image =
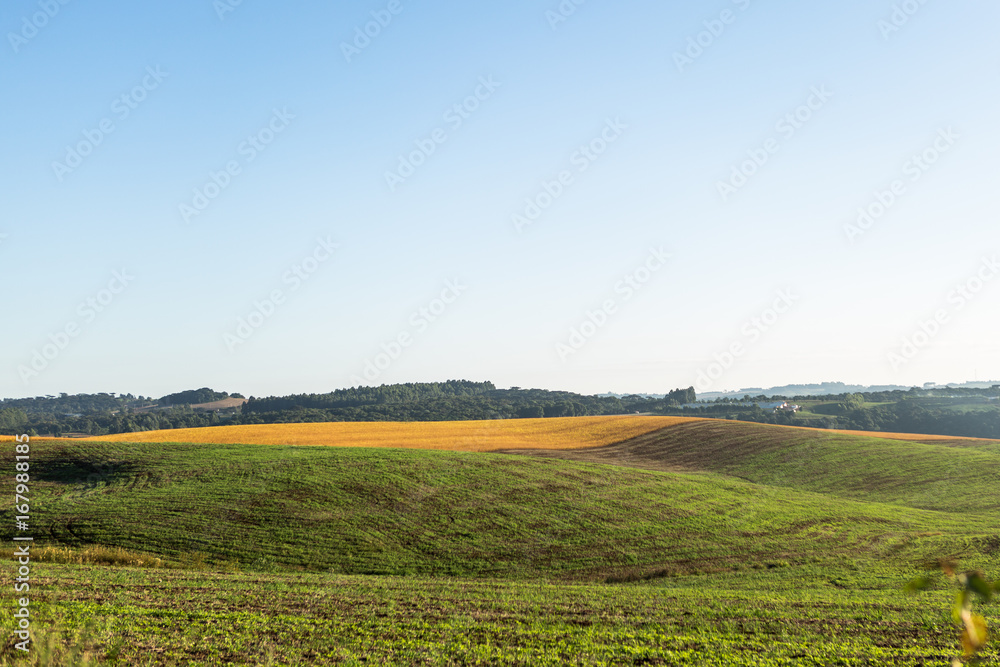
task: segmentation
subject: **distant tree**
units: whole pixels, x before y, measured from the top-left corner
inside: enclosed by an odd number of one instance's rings
[[[845,396],[844,401],[839,406],[842,413],[846,414],[863,408],[865,404],[865,399],[863,395],[859,393],[853,393]]]
[[[676,389],[669,392],[665,395],[665,400],[668,404],[675,405],[681,405],[693,403],[697,401],[696,393],[694,387],[692,386],[685,389]]]
[[[517,416],[520,418],[541,418],[545,416],[543,407],[536,405],[527,405],[517,409]]]
[[[5,408],[0,411],[0,433],[7,435],[18,435],[28,423],[28,415],[22,410],[18,408]]]
[[[222,400],[228,398],[228,394],[224,392],[217,392],[209,388],[205,387],[200,389],[180,392],[162,397],[159,402],[163,405],[186,405],[206,403]]]

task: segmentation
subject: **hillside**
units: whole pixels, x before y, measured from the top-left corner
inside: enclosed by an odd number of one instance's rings
[[[843,430],[837,429],[832,430],[822,429],[824,432],[828,432],[885,439],[909,441],[948,446],[969,447],[982,447],[987,448],[1000,446],[1000,441],[989,439],[957,436],[913,433],[902,433],[875,431]]]
[[[229,410],[241,407],[247,402],[247,399],[241,398],[232,398],[232,397],[209,402],[194,404],[190,405],[191,409],[212,410]]]
[[[675,417],[603,416],[590,417],[439,422],[340,422],[246,425],[164,430],[95,437],[89,440],[112,442],[183,442],[209,444],[273,444],[348,447],[392,447],[460,451],[488,451],[504,448],[544,447],[557,449],[607,445],[662,428],[689,422],[691,418]]]
[[[520,454],[675,472],[713,472],[759,484],[919,508],[955,512],[990,512],[1000,510],[1000,495],[996,490],[996,481],[1000,476],[1000,443],[947,438],[941,443],[894,440],[819,430],[717,420],[698,420],[675,425],[622,442],[602,447],[555,452],[543,449],[516,451]]]
[[[923,443],[736,422],[631,418],[470,423],[286,425],[277,430],[195,430],[239,440],[274,438],[273,444],[199,444],[32,440],[32,608],[40,642],[89,647],[108,665],[328,664],[699,665],[774,667],[781,665],[946,664],[957,643],[948,608],[954,593],[942,586],[919,597],[903,596],[903,585],[928,562],[947,556],[994,574],[1000,567],[994,487],[1000,455],[982,443]],[[0,507],[0,539],[12,537],[12,511]],[[0,605],[0,630],[14,628],[13,604]],[[440,450],[493,448],[502,443],[519,445],[505,453]],[[288,446],[297,429],[304,441],[337,446]],[[10,591],[14,574],[0,572],[0,587]],[[10,644],[0,647],[0,663],[15,656]],[[143,434],[155,440],[178,435],[169,431]],[[141,560],[156,568],[124,567]]]
[[[985,534],[993,529],[993,520],[961,519],[946,514],[836,498],[800,490],[759,485],[714,474],[676,474],[521,456],[395,449],[58,442],[38,442],[33,453],[35,512],[33,520],[40,541],[70,546],[107,545],[180,559],[201,551],[211,562],[232,561],[251,567],[289,566],[351,574],[424,574],[511,578],[535,577],[583,580],[730,570],[772,562],[807,563],[849,558],[900,560],[927,557],[958,542],[970,531]],[[0,515],[8,539],[14,522],[6,508]]]
[[[714,473],[759,484],[931,510],[970,512],[1000,511],[1000,494],[995,493],[994,480],[1000,477],[1000,443],[995,441],[901,434],[889,438],[851,433],[720,420],[660,417],[619,416],[462,422],[297,424],[219,427],[126,434],[102,439],[107,441],[192,442],[223,444],[275,444],[424,449],[472,452],[517,453],[667,472]]]

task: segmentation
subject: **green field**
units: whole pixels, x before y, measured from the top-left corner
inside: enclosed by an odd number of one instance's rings
[[[944,586],[918,596],[905,596],[903,587],[929,561],[948,556],[992,574],[1000,572],[999,492],[1000,452],[993,446],[932,445],[732,422],[685,423],[617,445],[567,452],[471,453],[394,449],[60,442],[32,442],[32,525],[37,542],[61,547],[48,560],[119,560],[93,545],[157,557],[161,567],[130,567],[119,564],[33,563],[32,600],[37,642],[55,647],[84,646],[107,665],[378,664],[943,665],[960,649],[948,605],[954,594]],[[3,571],[0,624],[13,627],[12,566]],[[13,534],[13,511],[0,511],[8,543]],[[17,662],[11,639],[0,658]],[[985,607],[989,622],[1000,626],[993,607]],[[1000,664],[993,650],[985,664]]]
[[[921,396],[907,398],[908,402],[926,409],[957,413],[982,412],[987,412],[997,409],[997,400],[982,396],[945,397]],[[832,401],[821,399],[806,399],[795,401],[804,409],[796,415],[803,419],[820,419],[826,416],[842,414],[842,401]],[[858,406],[866,408],[895,405],[895,401],[861,401]]]
[[[43,588],[64,592],[43,608],[36,622],[66,629],[64,635],[102,655],[120,655],[107,664],[147,665],[290,664],[357,664],[677,665],[900,665],[945,664],[944,657],[954,650],[955,634],[946,610],[951,594],[942,592],[904,598],[896,588],[898,573],[845,564],[835,575],[828,569],[804,566],[725,576],[692,576],[655,584],[591,585],[305,574],[227,573],[44,566]],[[71,632],[87,618],[100,618],[100,625],[85,633]]]

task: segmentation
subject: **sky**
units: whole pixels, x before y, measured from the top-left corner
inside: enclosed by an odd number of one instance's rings
[[[825,381],[903,385],[1000,379],[1000,273],[997,93],[1000,5],[979,0],[844,0],[840,2],[519,0],[465,2],[193,0],[157,3],[9,0],[0,7],[3,217],[0,221],[0,288],[5,316],[0,353],[0,397],[105,392],[155,396],[200,387],[259,396],[326,392],[349,386],[462,379],[581,392],[711,391]]]

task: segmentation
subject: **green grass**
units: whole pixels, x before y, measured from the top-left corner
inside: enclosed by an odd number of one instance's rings
[[[49,545],[50,562],[33,564],[32,599],[36,639],[53,656],[36,664],[63,664],[74,646],[106,665],[426,664],[599,665],[941,665],[957,651],[957,634],[947,614],[952,593],[943,589],[907,598],[902,587],[929,560],[950,555],[996,576],[1000,573],[1000,537],[996,525],[1000,455],[988,448],[927,445],[731,422],[695,422],[610,447],[543,456],[303,447],[55,442],[32,443],[32,528],[38,547]],[[13,627],[12,567],[0,574],[0,632]],[[1,537],[12,537],[13,518],[10,506],[0,508]],[[0,647],[0,663],[16,659],[10,641]]]
[[[896,579],[883,571],[851,570],[856,590],[825,582],[830,572],[806,567],[761,571],[749,577],[695,576],[642,585],[588,585],[384,577],[352,577],[310,574],[224,574],[51,565],[38,567],[43,576],[36,624],[65,628],[64,633],[104,658],[101,664],[146,665],[463,664],[550,665],[697,665],[701,666],[852,665],[943,665],[955,651],[956,635],[946,612],[951,592],[938,590],[919,597],[902,597]],[[78,631],[88,619],[100,629],[86,634]],[[0,611],[0,623],[6,625],[11,614],[6,604]]]
[[[841,498],[705,473],[675,474],[594,464],[500,455],[425,451],[211,445],[41,443],[33,451],[34,526],[44,529],[38,542],[80,548],[94,544],[147,553],[176,561],[200,553],[208,563],[224,562],[251,569],[290,567],[343,574],[444,575],[523,579],[549,578],[593,581],[634,576],[726,570],[772,559],[790,561],[850,554],[879,559],[898,552],[914,559],[993,528],[991,520]],[[815,458],[788,464],[788,453],[774,453],[742,463],[741,477],[764,469],[770,481],[844,492],[845,470],[828,471],[829,482],[817,481],[822,464]],[[112,461],[111,473],[88,489],[71,484],[101,461]],[[0,517],[10,536],[14,519],[6,509]],[[947,450],[959,455],[978,455],[974,452]]]
[[[997,401],[988,399],[984,397],[964,397],[958,398],[936,397],[922,398],[916,400],[917,404],[924,408],[933,409],[940,409],[951,412],[963,414],[971,412],[989,412],[997,409],[998,405]]]
[[[931,410],[939,409],[962,414],[972,412],[991,411],[998,409],[998,402],[984,397],[961,397],[957,398],[941,397],[920,397],[905,399],[910,403]],[[797,415],[801,418],[806,418],[836,415],[840,414],[843,401],[811,400],[797,401],[804,410]],[[874,402],[865,401],[859,407],[867,408],[896,405],[897,401]]]
[[[791,401],[790,402],[799,404],[802,409],[796,416],[800,418],[821,418],[829,416],[833,416],[841,414],[842,410],[843,401],[809,400]],[[896,401],[885,401],[881,402],[873,401],[863,401],[857,406],[863,408],[870,408],[882,406],[895,405]]]
[[[531,452],[535,455],[629,465],[653,469],[680,469],[721,474],[758,484],[819,493],[830,496],[955,513],[982,515],[1000,513],[1000,498],[996,480],[1000,479],[1000,450],[994,441],[950,441],[946,444],[930,444],[731,421],[707,420],[692,422],[651,433],[622,444],[571,452]]]

